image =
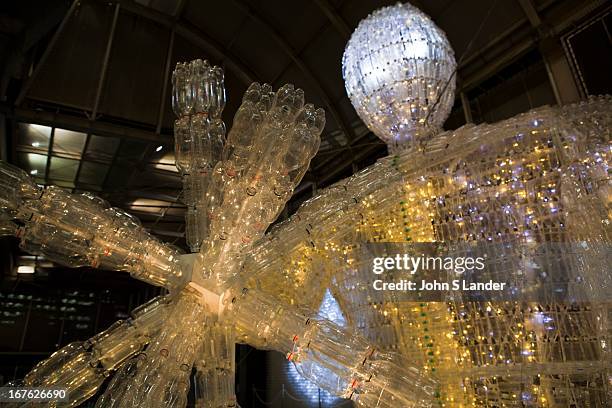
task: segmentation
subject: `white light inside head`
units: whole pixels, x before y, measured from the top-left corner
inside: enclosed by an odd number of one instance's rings
[[[36,175],[38,174],[38,170],[36,169],[34,169],[30,171],[31,176],[32,175]]]
[[[38,142],[33,142],[32,145],[34,147],[39,147],[40,145],[40,143]]]
[[[330,406],[338,402],[339,398],[325,390],[321,389],[314,384],[304,379],[298,372],[293,363],[287,361],[287,374],[293,385],[301,395],[312,404],[316,404],[321,403]],[[319,310],[319,316],[332,321],[342,327],[346,327],[347,323],[338,303],[328,288],[324,296],[322,303]]]
[[[163,147],[164,146],[160,145],[156,148],[156,152],[160,152],[163,148]]]
[[[428,16],[408,3],[378,9],[360,23],[347,44],[343,57],[343,75],[348,96],[360,117],[373,132],[391,147],[406,145],[441,128],[453,105],[455,84],[454,72],[456,67],[453,51],[445,35]]]
[[[32,274],[36,271],[35,270],[34,266],[28,265],[19,265],[17,269],[17,273],[22,274]]]

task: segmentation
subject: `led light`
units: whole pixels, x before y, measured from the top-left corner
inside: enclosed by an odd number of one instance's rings
[[[163,147],[164,146],[160,145],[156,148],[156,152],[160,152],[163,148]]]
[[[31,176],[32,175],[36,175],[38,174],[38,170],[36,169],[34,169],[30,171]]]
[[[34,266],[26,265],[19,265],[17,269],[17,273],[22,274],[32,274],[36,271],[35,270]]]
[[[40,145],[40,143],[38,142],[33,142],[32,145],[34,147],[39,147]]]
[[[392,148],[411,146],[415,140],[421,139],[439,130],[451,111],[454,99],[455,80],[454,75],[456,64],[453,51],[443,31],[438,28],[429,17],[410,4],[398,4],[377,10],[361,22],[350,38],[343,56],[343,76],[348,95],[359,116],[374,133]]]

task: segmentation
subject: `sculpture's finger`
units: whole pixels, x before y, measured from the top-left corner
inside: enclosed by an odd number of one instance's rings
[[[242,104],[249,103],[256,104],[261,99],[262,91],[262,85],[257,82],[252,82],[249,86],[245,92],[242,99]]]
[[[362,394],[377,394],[382,399],[384,406],[388,406],[419,407],[428,406],[433,399],[435,383],[397,354],[386,354],[377,352],[375,346],[363,337],[328,320],[315,317],[316,312],[286,304],[281,304],[277,299],[256,289],[247,289],[237,285],[228,290],[224,297],[228,312],[247,342],[253,341],[255,345],[283,352],[290,361],[294,362],[299,372],[320,387],[342,397],[358,400]],[[397,361],[404,363],[401,367],[392,362]]]
[[[172,107],[175,114],[179,117],[189,114],[193,110],[195,101],[193,95],[193,89],[189,78],[190,74],[188,64],[182,63],[178,63],[172,76],[172,82],[174,90],[172,100]]]
[[[163,407],[183,406],[186,402],[186,394],[189,387],[189,377],[197,349],[202,340],[202,328],[205,324],[206,318],[206,307],[198,300],[199,296],[193,288],[187,287],[179,294],[169,310],[164,326],[158,334],[152,339],[150,344],[137,362],[134,375],[117,382],[114,388],[107,389],[105,393],[108,400],[130,401],[136,405]]]
[[[272,106],[269,112],[271,120],[278,123],[282,127],[291,126],[291,124],[295,119],[295,117],[302,108],[304,104],[304,93],[302,89],[295,89],[292,84],[286,84],[277,91],[273,99]]]
[[[210,110],[213,97],[213,87],[210,86],[211,81],[210,74],[211,67],[208,61],[198,59],[191,62],[188,66],[190,76],[189,79],[191,84],[193,97],[194,97],[194,112],[206,112]]]
[[[259,105],[264,94],[261,85],[257,83],[253,83],[247,90],[243,98],[242,103],[234,117],[233,123],[226,142],[223,154],[224,160],[229,161],[233,172],[237,172],[244,168],[247,164],[247,160],[254,146],[256,131],[263,119],[260,111],[261,107]]]
[[[274,98],[273,97],[272,109],[279,108],[285,106],[290,105],[293,97],[294,91],[295,90],[293,84],[286,84],[279,88],[276,92]]]
[[[40,196],[41,190],[26,172],[21,169],[11,165],[3,161],[0,161],[0,212],[10,211],[14,212],[22,206],[25,200],[32,199]]]
[[[57,402],[57,406],[76,406],[94,394],[109,374],[125,361],[140,351],[147,343],[152,335],[159,330],[165,315],[168,298],[161,296],[132,311],[132,318],[125,321],[118,321],[106,330],[86,341],[71,343],[53,354],[48,359],[43,361],[36,366],[24,378],[24,386],[30,387],[61,388],[65,389],[69,397],[69,402]]]
[[[211,90],[211,107],[210,109],[211,117],[215,118],[219,118],[225,106],[226,100],[224,82],[224,75],[223,70],[217,66],[212,69],[211,77],[214,79],[210,82]]]
[[[195,389],[196,407],[237,407],[234,381],[235,383],[235,338],[233,325],[217,321],[214,325],[206,328],[203,335],[204,339],[195,364],[196,371],[195,380],[196,385]]]
[[[320,135],[324,126],[325,118],[324,111],[321,109],[315,110],[314,105],[308,104],[300,112],[297,116],[293,129],[289,137],[287,149],[282,159],[282,164],[285,172],[290,172],[305,165],[314,155],[318,149],[320,142]]]

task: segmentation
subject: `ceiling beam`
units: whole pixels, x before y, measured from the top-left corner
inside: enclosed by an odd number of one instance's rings
[[[167,100],[168,86],[172,69],[172,58],[174,50],[174,44],[176,33],[176,26],[182,15],[185,5],[186,7],[187,0],[179,0],[172,16],[176,23],[170,27],[170,36],[166,55],[166,59],[163,72],[164,74],[159,106],[156,129],[156,133],[160,134],[161,132]],[[128,178],[127,186],[130,186],[133,178],[136,173],[146,167],[146,163],[155,150],[149,148],[149,149],[144,152],[138,163],[131,168]]]
[[[462,92],[458,93],[461,100],[463,112],[464,114],[464,118],[467,124],[473,123],[473,119],[471,107],[469,100],[467,97],[466,93],[462,91]]]
[[[175,30],[175,25],[170,28],[170,33],[169,42],[166,54],[166,60],[164,68],[164,76],[161,95],[160,94],[160,99],[156,129],[156,133],[160,134],[163,123],[163,119],[166,105],[168,85],[172,68],[171,64],[172,60],[174,45],[176,31]],[[175,22],[179,20],[182,14],[187,1],[188,0],[179,0],[173,15]]]
[[[328,19],[329,19],[335,29],[344,41],[348,41],[352,33],[352,31],[346,22],[331,5],[328,0],[314,0],[314,2]]]
[[[125,142],[124,138],[119,139],[119,143],[106,173],[103,181],[101,185],[102,191],[108,191],[108,187],[107,186],[110,179],[110,175],[113,169],[113,168],[117,162],[119,155]]]
[[[43,53],[30,76],[25,81],[16,99],[15,104],[17,106],[21,105],[27,94],[32,84],[38,75],[42,67],[54,48],[57,41],[61,35],[67,23],[75,12],[79,3],[79,0],[74,0],[60,24],[47,45]]]
[[[91,121],[96,121],[100,104],[107,71],[108,69],[112,47],[115,37],[116,28],[120,10],[120,5],[118,2],[115,6],[113,17],[109,33],[102,65],[99,78],[94,104],[90,118]],[[74,179],[74,186],[78,185],[80,176],[87,151],[91,138],[90,133],[87,133],[81,156]]]
[[[100,136],[114,137],[130,139],[136,139],[150,142],[165,143],[171,143],[173,135],[167,134],[157,134],[153,131],[148,131],[143,129],[99,121],[94,122],[84,118],[65,114],[19,107],[14,108],[4,104],[0,104],[0,112],[6,113],[6,117],[22,122],[69,129],[75,131],[94,134]]]
[[[52,153],[54,142],[55,133],[56,129],[52,127],[50,135],[48,148],[47,153],[46,163],[44,175],[44,181],[45,185],[49,185],[49,178]]]
[[[182,15],[184,9],[187,3],[187,0],[178,0],[177,3],[176,7],[173,13],[173,17],[178,20]]]
[[[156,129],[156,133],[161,133],[166,104],[168,85],[170,78],[170,74],[172,70],[171,62],[173,53],[174,42],[175,38],[175,30],[171,29],[168,48],[166,55],[166,60],[164,70],[164,76],[159,106],[157,122]]]
[[[266,29],[271,36],[284,53],[291,59],[306,78],[307,82],[311,84],[323,102],[327,110],[344,133],[349,143],[355,136],[353,129],[347,125],[334,105],[328,94],[323,88],[319,80],[314,75],[301,58],[299,58],[291,47],[281,34],[279,34],[273,26],[256,12],[251,6],[242,0],[234,0],[234,3],[244,12]]]
[[[357,162],[366,158],[370,156],[378,151],[383,151],[387,149],[384,143],[376,143],[356,152],[353,157],[352,161],[344,161],[334,166],[328,171],[324,172],[322,176],[318,178],[317,183],[320,188],[326,187],[331,182],[335,182],[334,177],[341,173],[348,167],[353,165]],[[353,173],[355,173],[355,167],[353,167]]]
[[[352,128],[356,130],[356,137],[352,140],[351,140],[349,145],[340,147],[348,150],[351,157],[351,159],[346,161],[346,165],[349,165],[353,163],[354,159],[352,158],[354,155],[352,148],[358,147],[358,143],[371,135],[375,136],[377,141],[379,139],[373,133],[360,119],[356,119],[358,120],[352,124]],[[331,163],[335,161],[336,157],[337,156],[331,155],[319,163],[318,163],[314,169],[315,174],[325,173],[324,167]],[[346,158],[346,154],[342,156]]]
[[[128,12],[150,20],[162,25],[170,29],[174,28],[175,32],[193,44],[207,52],[211,57],[224,62],[226,67],[247,86],[254,82],[258,82],[258,76],[245,64],[237,57],[215,41],[210,38],[205,34],[185,21],[176,19],[174,16],[167,15],[152,8],[140,5],[132,0],[120,0],[122,9]]]
[[[95,121],[97,117],[102,95],[111,54],[113,44],[115,36],[116,28],[120,10],[120,4],[116,2],[114,10],[113,17],[108,37],[99,78],[96,93],[94,104],[90,119]]]
[[[532,27],[537,27],[541,25],[542,21],[536,9],[531,0],[517,0],[519,4],[523,10]]]
[[[184,232],[173,231],[165,230],[157,228],[148,228],[146,224],[144,227],[149,230],[150,233],[161,236],[165,236],[177,238],[182,238],[185,236]]]

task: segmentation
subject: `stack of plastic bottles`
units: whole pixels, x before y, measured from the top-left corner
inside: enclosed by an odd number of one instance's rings
[[[274,93],[268,84],[262,85],[255,83],[248,88],[236,116],[223,152],[223,160],[216,164],[207,194],[210,201],[211,216],[210,232],[201,249],[204,278],[213,278],[220,286],[236,273],[246,250],[257,240],[262,237],[267,228],[277,217],[308,168],[309,162],[318,149],[319,136],[323,129],[325,121],[324,111],[304,102],[303,91],[287,84]]]
[[[234,325],[220,322],[214,322],[205,333],[195,364],[196,370],[196,406],[201,407],[233,407],[237,405],[235,394],[235,342]]]
[[[172,76],[173,91],[172,106],[177,117],[174,128],[175,138],[175,155],[176,165],[183,178],[183,201],[187,207],[186,218],[186,240],[192,252],[198,252],[202,241],[208,233],[209,211],[206,195],[212,169],[220,159],[226,132],[225,125],[221,117],[225,104],[224,72],[221,68],[198,59],[187,63],[178,63]]]
[[[34,254],[44,255],[50,260],[73,267],[86,266],[130,272],[134,276],[149,283],[175,288],[185,283],[185,278],[179,264],[180,251],[159,241],[144,230],[137,219],[120,209],[111,207],[104,200],[88,194],[71,194],[53,185],[42,190],[21,170],[5,163],[1,163],[0,169],[3,185],[0,211],[8,226],[8,230],[21,239],[20,247]]]
[[[173,407],[186,405],[192,366],[203,341],[204,329],[209,323],[205,304],[199,301],[199,294],[188,286],[180,292],[169,306],[161,329],[152,339],[145,351],[126,363],[98,401],[96,407],[164,406]]]
[[[425,407],[430,405],[437,383],[427,377],[409,361],[396,353],[383,353],[371,342],[361,335],[315,315],[309,309],[279,304],[277,298],[257,290],[235,286],[226,295],[229,316],[248,343],[261,348],[279,351],[285,354],[288,360],[294,362],[299,373],[308,380],[333,394],[356,401],[360,406],[401,407]]]

